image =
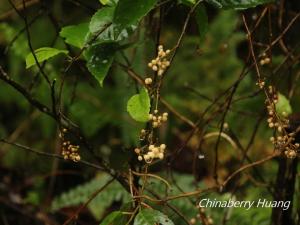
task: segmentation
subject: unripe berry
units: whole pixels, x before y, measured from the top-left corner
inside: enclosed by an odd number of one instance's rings
[[[135,150],[134,150],[136,154],[139,154],[140,153],[140,149],[139,148],[135,148]]]

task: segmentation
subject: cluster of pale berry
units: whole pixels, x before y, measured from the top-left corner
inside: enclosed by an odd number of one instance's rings
[[[138,156],[138,161],[143,161],[143,159],[146,163],[150,163],[156,159],[163,159],[166,147],[166,144],[154,145],[153,142],[153,129],[146,130],[142,129],[140,135],[140,140],[144,140],[147,139],[148,144],[140,148],[133,149]],[[163,46],[159,44],[157,57],[149,62],[148,66],[157,73],[158,78],[160,79],[170,65],[170,61],[168,60],[168,56],[171,51],[169,50],[164,50]],[[159,111],[157,109],[157,101],[156,103],[156,107],[153,114],[149,114],[149,122],[153,128],[159,128],[162,124],[168,120],[168,113],[166,112],[159,114]],[[153,83],[152,78],[148,77],[144,80],[145,85],[149,87],[146,87],[151,89],[150,85]],[[158,95],[159,84],[157,90],[157,100],[158,102]]]
[[[200,221],[201,219],[201,215],[199,214],[201,213],[203,216],[202,215],[202,220],[204,219],[206,223],[204,224],[212,225],[214,222],[212,218],[210,217],[212,216],[207,215],[209,216],[206,216],[205,211],[205,209],[204,208],[200,208],[200,211],[201,212],[196,215],[196,219],[195,217],[191,218],[189,222],[191,224],[189,225],[194,225],[198,222],[196,221]],[[199,208],[199,206],[196,207]]]
[[[148,65],[153,71],[157,72],[158,77],[159,76],[162,76],[165,71],[170,64],[170,62],[167,58],[167,57],[170,53],[170,50],[166,50],[165,52],[162,45],[159,45],[158,48],[158,54],[156,58],[151,61]]]
[[[268,118],[267,120],[269,127],[277,131],[277,135],[270,138],[270,140],[274,145],[276,150],[284,151],[284,154],[289,158],[294,158],[297,156],[297,152],[299,148],[299,143],[294,143],[295,141],[295,137],[296,133],[294,132],[287,132],[287,129],[289,125],[289,120],[287,119],[287,115],[284,111],[281,115],[277,115],[276,112],[275,105],[278,101],[278,96],[272,86],[269,86],[268,95],[269,93],[269,99],[266,100],[267,107],[268,113]]]
[[[65,134],[67,133],[67,129],[64,128],[60,134],[59,133],[59,137],[63,140],[62,145],[62,156],[63,156],[65,160],[71,160],[75,162],[81,161],[80,160],[81,158],[78,152],[79,150],[79,146],[77,145],[72,145],[70,141],[66,141],[65,138]]]
[[[158,114],[158,110],[154,110],[154,114],[149,114],[149,119],[152,124],[153,129],[154,128],[157,128],[161,126],[164,121],[165,123],[168,119],[168,114],[169,113],[165,112],[164,113],[160,115]]]
[[[135,148],[135,153],[138,154],[138,160],[140,161],[145,160],[146,163],[150,163],[155,159],[162,159],[164,158],[164,154],[166,147],[166,145],[164,144],[159,145],[161,146],[156,146],[152,144],[150,145],[149,145],[146,153],[144,154],[142,153],[142,149],[138,148]]]
[[[280,136],[270,138],[271,142],[275,145],[276,149],[284,150],[283,151],[287,158],[291,158],[292,159],[296,157],[297,157],[297,153],[299,150],[299,143],[297,143],[293,144],[295,140],[294,135],[295,137],[295,133],[288,133],[288,134]]]
[[[261,66],[269,64],[271,61],[271,59],[264,53],[263,53],[261,61],[260,59],[260,64]]]
[[[265,85],[265,81],[260,79],[256,84],[258,86],[259,86],[260,89],[263,89]]]

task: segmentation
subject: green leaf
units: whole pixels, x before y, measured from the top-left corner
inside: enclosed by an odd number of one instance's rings
[[[67,55],[68,53],[68,51],[66,50],[61,50],[54,48],[47,47],[43,47],[34,51],[36,58],[39,63],[49,59],[57,55],[62,53]],[[29,53],[26,58],[26,69],[27,69],[36,64],[35,58],[34,57],[32,53]]]
[[[115,10],[115,7],[104,7],[96,12],[93,16],[90,22],[89,27],[89,31],[90,31],[92,35],[97,35],[98,37],[97,39],[101,41],[120,41],[124,39],[129,37],[129,35],[133,33],[133,31],[137,28],[136,24],[130,25],[120,30],[116,27],[118,26],[113,23],[113,18]]]
[[[199,4],[196,9],[195,12],[195,16],[198,27],[198,29],[201,41],[204,38],[206,33],[207,33],[208,29],[208,18],[204,4]]]
[[[62,28],[62,29],[60,32],[60,36],[64,38],[66,43],[67,43],[76,47],[80,48],[84,47],[85,39],[86,35],[87,35],[89,30],[88,27],[89,24],[87,23],[80,23],[82,24],[67,26]]]
[[[273,0],[205,0],[209,3],[219,8],[230,9],[236,9],[238,10],[245,9],[258,6],[259,5],[269,3],[275,1]]]
[[[98,81],[101,87],[103,86],[103,82],[111,66],[114,59],[115,53],[118,49],[118,44],[116,43],[111,42],[107,43],[98,43],[94,44],[86,50],[85,55],[85,56],[87,60],[87,67],[88,69],[91,73]]]
[[[179,4],[180,3],[190,6],[195,4],[196,2],[196,0],[179,0]]]
[[[167,216],[160,212],[156,210],[150,209],[144,209],[140,211],[135,218],[134,223],[134,225],[151,225],[158,224],[158,223],[162,225],[174,225],[174,224]]]
[[[124,29],[124,28],[135,24],[151,10],[155,5],[157,1],[158,0],[137,0],[133,1],[131,0],[122,0],[120,1],[119,1],[116,7],[113,20],[114,24],[118,25],[120,30]]]
[[[102,8],[95,13],[91,19],[89,26],[89,29],[91,33],[95,34],[100,31],[104,29],[106,25],[112,23],[113,16],[115,8],[113,7],[105,7],[103,8]]]
[[[120,223],[121,218],[122,220],[123,214],[119,211],[115,211],[111,213],[107,216],[105,218],[101,223],[100,225],[119,225]]]
[[[278,93],[278,101],[275,106],[276,108],[276,112],[281,116],[286,116],[291,114],[292,112],[292,108],[289,101],[285,96],[280,93]]]
[[[100,0],[100,2],[102,5],[113,6],[117,4],[118,0]]]
[[[140,122],[146,122],[149,120],[150,104],[150,99],[148,93],[148,92],[144,87],[140,92],[140,93],[135,95],[131,97],[127,103],[127,110],[133,119]]]

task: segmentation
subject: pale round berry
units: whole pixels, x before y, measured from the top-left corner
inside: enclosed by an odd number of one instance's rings
[[[74,161],[78,162],[79,160],[80,162],[81,157],[78,155],[77,154],[74,158]]]
[[[154,152],[149,152],[148,154],[150,158],[154,158],[155,155]]]
[[[267,64],[269,64],[271,60],[268,56],[267,58],[264,59],[264,63]]]
[[[150,85],[152,83],[152,79],[150,78],[146,78],[144,82],[145,82],[146,85]]]
[[[164,72],[164,71],[160,69],[158,72],[158,76],[162,76]]]
[[[153,120],[153,115],[151,114],[149,114],[149,120]]]
[[[144,158],[146,161],[150,160],[150,157],[147,153],[145,156],[144,154]]]
[[[153,145],[149,145],[148,149],[151,150],[152,150],[156,147]]]
[[[196,223],[196,219],[195,218],[191,218],[189,222],[190,222],[191,225],[197,224]]]
[[[165,144],[161,144],[160,147],[161,150],[165,150],[166,149],[166,145]]]
[[[164,154],[163,153],[159,153],[158,156],[159,159],[163,159],[164,158]]]
[[[159,153],[159,149],[156,147],[152,149],[152,150],[154,154],[158,154]]]
[[[152,125],[155,129],[156,128],[159,126],[159,123],[157,122],[153,122]]]

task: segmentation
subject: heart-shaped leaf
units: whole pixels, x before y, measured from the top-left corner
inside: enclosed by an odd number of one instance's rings
[[[285,96],[280,93],[278,93],[278,100],[275,106],[276,107],[276,111],[279,115],[286,116],[290,115],[292,112],[292,108],[289,101]]]
[[[90,24],[86,23],[80,23],[82,24],[67,26],[62,28],[62,29],[60,32],[60,36],[64,38],[66,43],[67,43],[76,47],[81,48],[84,46],[86,36],[87,36],[89,30],[88,25]]]
[[[148,94],[148,92],[144,87],[140,92],[140,93],[135,95],[131,97],[127,103],[127,110],[133,119],[139,122],[146,122],[149,120],[150,104],[150,98]]]

